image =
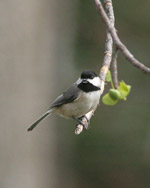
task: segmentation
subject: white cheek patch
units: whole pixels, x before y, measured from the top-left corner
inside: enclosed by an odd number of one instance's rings
[[[92,79],[88,79],[88,82],[94,85],[95,86],[100,87],[100,78],[98,77],[96,77]]]

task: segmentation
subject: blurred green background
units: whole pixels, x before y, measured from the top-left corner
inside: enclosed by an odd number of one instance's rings
[[[90,69],[99,72],[103,59],[105,36],[105,26],[102,22],[92,0],[79,0],[73,1],[65,0],[61,1],[49,0],[33,0],[21,1],[16,0],[12,1],[1,1],[0,14],[0,57],[1,61],[0,80],[1,91],[0,94],[0,102],[1,106],[0,111],[1,116],[0,121],[1,128],[0,137],[0,188],[35,188],[39,187],[50,188],[68,187],[75,188],[79,187],[94,188],[150,188],[150,77],[131,65],[120,52],[118,61],[119,77],[119,81],[123,80],[128,84],[132,86],[131,92],[126,102],[120,101],[116,106],[112,107],[107,106],[101,103],[94,116],[91,120],[90,129],[78,136],[74,135],[75,122],[53,115],[44,121],[31,133],[26,132],[27,127],[46,110],[54,99],[58,95],[73,82],[77,79],[82,71],[86,69]],[[149,61],[150,57],[149,49],[150,43],[150,14],[149,10],[150,4],[149,0],[142,2],[139,0],[128,1],[130,0],[122,1],[117,0],[113,2],[116,22],[115,23],[119,36],[136,58],[140,60],[146,65],[150,67]],[[105,93],[110,88],[108,84],[105,89]]]

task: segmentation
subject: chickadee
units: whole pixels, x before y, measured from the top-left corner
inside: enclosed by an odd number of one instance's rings
[[[93,109],[95,109],[99,103],[101,91],[100,93],[100,79],[95,72],[91,71],[83,71],[79,79],[67,89],[66,88],[65,92],[56,98],[48,110],[37,120],[26,130],[31,131],[41,122],[41,121],[49,115],[55,112],[57,112],[59,115],[69,119],[71,118],[75,120],[80,124],[87,130],[87,126],[82,122],[82,118],[85,117],[86,119],[85,114],[87,113]]]

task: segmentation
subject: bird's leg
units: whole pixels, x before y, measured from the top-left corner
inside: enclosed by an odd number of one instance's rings
[[[88,123],[89,124],[90,124],[90,120],[88,119],[86,115],[84,115],[79,118],[81,121],[84,117]]]
[[[71,117],[84,127],[85,130],[89,129],[88,128],[88,126],[83,123],[81,118],[76,118],[73,116]]]

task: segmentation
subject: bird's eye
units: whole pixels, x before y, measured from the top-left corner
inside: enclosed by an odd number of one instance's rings
[[[91,79],[95,78],[93,77],[95,76],[91,76]]]

